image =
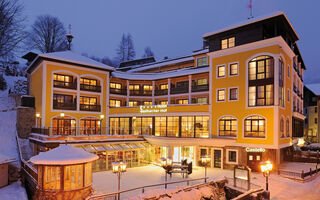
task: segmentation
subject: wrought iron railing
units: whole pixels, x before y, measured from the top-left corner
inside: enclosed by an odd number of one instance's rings
[[[53,101],[53,108],[55,109],[70,110],[76,110],[76,103],[68,103]]]
[[[35,133],[50,136],[90,136],[103,135],[107,135],[107,134],[109,130],[107,127],[40,127],[42,128],[33,127],[32,129],[32,133]]]
[[[73,89],[77,89],[77,83],[76,81],[72,82],[68,82],[55,80],[53,82],[53,86],[56,87],[60,88]]]

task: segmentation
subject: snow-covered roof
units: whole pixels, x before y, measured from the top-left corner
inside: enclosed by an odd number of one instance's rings
[[[308,84],[305,86],[311,90],[311,91],[317,95],[320,95],[320,83],[316,83],[312,84]]]
[[[215,31],[207,33],[206,33],[201,37],[205,38],[210,36],[213,35],[223,32],[227,31],[243,26],[255,23],[261,21],[278,16],[283,15],[292,29],[294,33],[298,39],[299,41],[299,37],[294,29],[292,25],[289,21],[287,17],[284,12],[279,12],[281,11],[266,15],[253,18],[247,20],[240,23],[238,23],[234,25],[229,26],[220,30]]]
[[[202,67],[200,68],[186,68],[168,71],[164,72],[152,73],[131,73],[127,72],[115,71],[111,73],[112,77],[120,78],[124,79],[135,80],[156,80],[168,78],[183,76],[187,75],[196,74],[202,73],[209,72],[209,67]]]
[[[10,158],[5,155],[1,154],[0,155],[0,164],[3,164],[11,162],[16,161],[16,159]]]
[[[105,70],[109,70],[113,71],[114,69],[113,67],[109,66],[94,60],[89,58],[85,56],[80,55],[71,51],[59,51],[61,52],[56,52],[41,54],[38,55],[36,59],[32,62],[30,66],[32,66],[37,59],[40,58],[44,58],[58,60],[71,63],[89,66],[96,68]]]
[[[157,62],[150,64],[140,65],[142,66],[126,71],[129,72],[135,72],[150,69],[157,68],[159,67],[168,65],[173,64],[184,62],[190,61],[194,60],[194,57],[191,55],[187,56],[173,59],[169,59],[158,62]]]
[[[31,157],[30,160],[33,164],[44,165],[64,165],[77,164],[90,162],[98,159],[98,156],[94,154],[85,151],[79,148],[73,147],[73,146],[65,144],[46,152],[41,152],[39,155]]]

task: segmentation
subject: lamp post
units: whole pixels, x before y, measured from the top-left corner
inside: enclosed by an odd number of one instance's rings
[[[263,176],[266,177],[266,192],[267,196],[266,199],[270,199],[270,194],[268,184],[269,186],[268,182],[268,178],[270,174],[271,170],[272,172],[273,164],[269,161],[265,161],[267,162],[261,162],[260,164],[260,168],[263,173]]]
[[[161,165],[165,170],[165,189],[167,189],[167,174],[170,173],[171,169],[172,171],[172,159],[170,158],[161,158]]]
[[[210,159],[210,155],[205,155],[201,157],[201,164],[204,166],[205,170],[205,182],[207,182],[207,167],[210,162],[211,158]]]
[[[104,117],[104,115],[100,115],[100,133],[102,136],[102,124]]]
[[[36,113],[36,127],[39,128],[41,127],[41,119],[40,121],[41,117],[40,113]]]
[[[120,182],[121,174],[125,172],[126,172],[127,163],[125,162],[113,162],[112,165],[112,169],[113,173],[117,174],[118,176],[118,200],[120,200]]]

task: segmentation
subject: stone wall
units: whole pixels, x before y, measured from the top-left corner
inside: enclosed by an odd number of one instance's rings
[[[25,139],[27,139],[29,135],[31,132],[32,126],[34,126],[35,122],[35,110],[34,108],[22,107],[18,107],[17,110],[17,132],[19,137]]]

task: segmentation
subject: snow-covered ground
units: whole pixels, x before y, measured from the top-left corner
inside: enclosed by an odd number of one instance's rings
[[[297,199],[310,200],[320,200],[320,176],[310,182],[302,183],[296,182],[292,180],[280,177],[276,173],[272,173],[269,178],[269,189],[271,193],[271,198],[275,200]],[[132,188],[164,182],[164,170],[160,167],[151,165],[146,167],[129,168],[125,173],[121,175],[121,190],[124,190]],[[106,171],[104,172],[97,172],[93,174],[93,187],[95,191],[95,194],[100,194],[113,192],[117,192],[117,176],[110,171]],[[226,177],[233,178],[233,170],[225,170],[208,168],[208,177],[211,177],[216,180]],[[252,183],[265,187],[265,177],[260,173],[252,173]],[[188,179],[192,179],[204,177],[204,168],[196,167],[193,172]],[[180,174],[174,174],[172,179],[168,178],[168,182],[182,180],[184,180]],[[123,194],[122,197],[128,197],[141,194],[141,191],[134,191],[134,192]],[[173,189],[178,187],[185,187],[187,184],[182,184],[178,185],[173,185],[167,187]],[[160,189],[160,187],[151,188],[151,190],[156,190],[163,189],[163,185]],[[147,188],[145,192],[149,192]],[[200,183],[201,182],[197,182],[193,184]]]
[[[21,182],[19,181],[17,181],[5,187],[1,188],[0,189],[0,199],[3,200],[28,200],[28,199],[25,188],[21,186]]]
[[[311,168],[312,170],[316,169],[316,165],[318,164],[314,163],[310,163],[294,162],[285,162],[281,164],[280,169],[285,170],[287,170],[293,172],[297,172],[301,173],[303,169],[304,172],[308,172],[310,169]]]
[[[5,76],[4,74],[4,78],[6,81],[7,85],[7,89],[2,91],[0,89],[0,111],[2,110],[6,110],[14,107],[15,106],[15,102],[13,98],[9,97],[8,98],[8,93],[9,89],[13,90],[15,82],[15,81],[20,80],[27,80],[25,79],[27,78],[18,76],[19,77],[13,76]]]

